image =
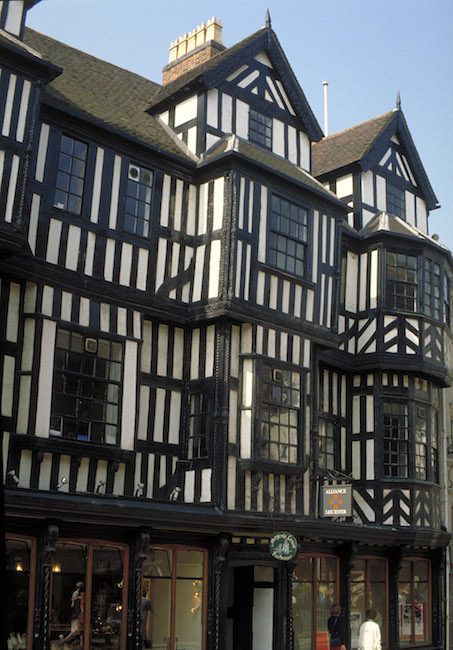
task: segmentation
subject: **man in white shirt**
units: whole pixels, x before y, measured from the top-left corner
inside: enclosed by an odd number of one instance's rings
[[[376,612],[372,609],[366,610],[366,621],[362,623],[359,633],[358,646],[358,650],[381,650],[381,635],[379,625],[375,622]]]

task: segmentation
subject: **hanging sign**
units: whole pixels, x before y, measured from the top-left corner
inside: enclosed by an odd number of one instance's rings
[[[325,517],[345,517],[352,516],[352,485],[325,485],[322,486],[323,502],[323,511],[322,515]]]
[[[296,537],[290,533],[286,532],[278,532],[272,536],[269,542],[269,550],[271,554],[275,559],[283,561],[290,561],[296,557],[298,550],[298,543]]]

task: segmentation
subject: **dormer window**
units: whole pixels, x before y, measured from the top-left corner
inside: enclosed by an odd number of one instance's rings
[[[387,182],[387,213],[401,218],[404,220],[406,219],[406,215],[405,192],[404,190],[391,184],[392,183]]]
[[[254,110],[250,110],[249,119],[249,141],[268,149],[272,149],[272,119]]]

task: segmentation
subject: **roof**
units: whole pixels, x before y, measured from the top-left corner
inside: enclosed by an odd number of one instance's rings
[[[432,245],[436,245],[448,252],[448,247],[421,230],[398,217],[382,212],[373,217],[358,233],[365,238],[370,237],[379,232],[386,232],[390,234],[395,234],[422,240]]]
[[[313,145],[312,158],[313,176],[322,176],[328,173],[362,160],[378,137],[385,129],[397,113],[393,110],[382,115],[326,137]]]
[[[24,38],[25,44],[37,51],[45,58],[63,69],[63,73],[45,87],[45,102],[81,118],[86,119],[106,128],[118,131],[156,149],[188,159],[185,146],[169,134],[162,123],[145,112],[150,100],[159,89],[159,85],[136,74],[90,55],[33,30],[26,28]]]
[[[325,199],[336,204],[345,210],[347,209],[346,205],[339,200],[337,196],[309,174],[308,172],[297,166],[286,159],[235,135],[229,135],[224,137],[215,144],[204,154],[203,159],[204,163],[209,163],[232,152],[236,152],[242,158],[259,165],[260,168],[269,170],[303,186],[307,189],[315,192]]]
[[[175,97],[192,93],[201,85],[207,88],[215,87],[224,79],[242,65],[245,59],[252,58],[261,51],[265,50],[272,62],[276,71],[280,76],[286,92],[297,115],[302,122],[311,140],[319,140],[322,136],[322,131],[297,79],[290,65],[274,31],[268,27],[264,27],[233,46],[215,55],[210,59],[183,74],[157,91],[151,101],[148,109],[152,114],[166,109],[170,102],[174,102]]]

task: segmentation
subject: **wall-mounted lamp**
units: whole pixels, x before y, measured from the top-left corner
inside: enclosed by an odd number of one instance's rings
[[[19,487],[19,479],[16,474],[15,470],[11,470],[7,472],[6,481],[6,485],[10,487]]]
[[[180,493],[181,493],[181,487],[177,486],[170,492],[169,499],[170,501],[174,502],[178,501]]]
[[[62,488],[62,487],[68,483],[68,479],[66,477],[62,477],[58,483],[57,484],[56,489],[58,490]]]
[[[135,497],[139,497],[143,495],[144,491],[144,487],[145,487],[144,483],[140,482],[137,485],[135,492]]]
[[[61,563],[57,562],[55,562],[52,566],[52,573],[61,573]]]
[[[97,494],[104,493],[105,491],[106,481],[100,480],[96,488],[96,492]]]
[[[24,570],[23,562],[22,558],[18,556],[19,557],[16,557],[14,561],[15,571],[18,572],[23,572]]]

